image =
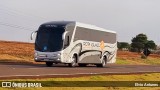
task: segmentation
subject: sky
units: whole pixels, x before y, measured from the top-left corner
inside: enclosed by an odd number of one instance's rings
[[[157,43],[156,44],[160,45],[160,4],[160,0],[0,0],[0,40],[14,41],[31,42],[30,37],[31,32],[35,31],[38,29],[39,25],[45,22],[52,21],[63,20],[76,21],[89,24],[95,25],[99,27],[115,31],[117,32],[118,38],[117,38],[119,42],[127,42],[131,43],[131,39],[140,33],[143,33],[147,35],[149,40],[153,40]]]

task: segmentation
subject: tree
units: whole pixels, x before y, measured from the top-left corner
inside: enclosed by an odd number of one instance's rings
[[[118,42],[118,49],[122,50],[123,49],[129,49],[130,47],[129,43],[125,42]]]
[[[145,45],[147,42],[147,36],[145,34],[141,33],[141,34],[136,35],[136,37],[132,38],[131,42],[132,40],[131,47],[131,51],[140,52],[144,49]]]
[[[147,40],[147,36],[145,34],[141,33],[141,34],[136,35],[136,37],[132,38],[131,42],[132,40],[131,47],[131,51],[136,52],[140,52],[145,49],[147,50],[148,49],[156,49],[156,45],[154,41],[152,40]]]

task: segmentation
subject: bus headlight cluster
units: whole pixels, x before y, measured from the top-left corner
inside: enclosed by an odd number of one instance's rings
[[[57,60],[60,60],[61,58],[61,53],[59,53],[57,54],[58,58]]]

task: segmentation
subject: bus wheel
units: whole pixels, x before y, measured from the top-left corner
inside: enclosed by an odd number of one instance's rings
[[[53,64],[53,62],[46,62],[46,66],[49,67],[51,67]]]
[[[81,67],[86,67],[88,65],[86,64],[77,64]]]
[[[100,67],[105,67],[106,63],[106,57],[104,57],[101,64],[98,64],[95,66]]]
[[[72,63],[69,63],[69,67],[75,67],[76,65],[76,61],[77,59],[75,55],[73,55],[72,59]]]

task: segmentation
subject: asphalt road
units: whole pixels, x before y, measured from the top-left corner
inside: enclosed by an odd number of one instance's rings
[[[0,79],[4,79],[21,78],[34,78],[57,77],[74,77],[78,76],[93,75],[110,74],[137,74],[141,73],[160,72],[160,66],[156,65],[121,65],[109,64],[105,67],[103,68],[99,68],[95,66],[80,67],[76,67],[72,68],[67,66],[68,65],[55,65],[52,67],[47,67],[43,64],[5,64],[0,63]]]

